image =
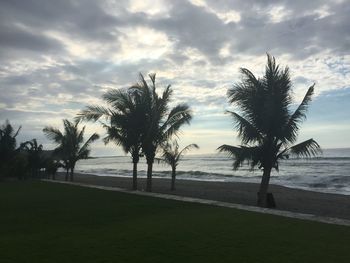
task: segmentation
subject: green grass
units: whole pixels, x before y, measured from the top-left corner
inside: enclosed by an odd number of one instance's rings
[[[40,182],[0,182],[0,262],[159,262],[310,262],[350,262],[350,227],[337,226],[241,211],[237,210],[133,195],[72,186]]]

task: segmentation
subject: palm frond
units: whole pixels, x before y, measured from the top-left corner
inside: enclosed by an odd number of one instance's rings
[[[222,145],[216,149],[221,153],[225,153],[232,157],[234,161],[233,164],[233,169],[236,170],[245,162],[247,162],[250,166],[252,170],[256,165],[262,164],[261,163],[260,154],[261,148],[257,146],[252,146],[250,147],[246,146],[242,146],[238,147],[229,145]]]
[[[311,139],[305,141],[293,146],[289,148],[286,152],[293,156],[300,157],[309,157],[316,156],[321,153],[322,153],[322,151],[319,145],[315,140]]]
[[[152,89],[153,93],[155,93],[156,87],[155,83],[156,79],[156,73],[150,73],[149,76],[150,80],[151,78],[152,85]]]
[[[43,129],[44,134],[51,140],[58,144],[62,142],[64,136],[63,135],[59,129],[49,126]]]
[[[128,139],[127,135],[123,135],[120,130],[117,127],[113,126],[112,127],[110,126],[104,125],[107,131],[107,135],[103,140],[105,144],[108,144],[109,142],[113,142],[117,145],[122,147],[125,153],[129,152],[130,148],[131,148],[132,144]]]
[[[13,136],[13,138],[16,138],[18,135],[22,127],[23,126],[19,126],[19,127]]]
[[[296,140],[298,129],[298,125],[306,118],[306,114],[308,107],[308,105],[311,100],[312,96],[314,92],[314,88],[315,84],[313,84],[308,90],[303,99],[301,103],[295,111],[291,116],[286,126],[283,130],[284,130],[284,133],[285,139],[292,143]]]
[[[133,109],[135,105],[133,98],[134,98],[136,94],[135,93],[133,97],[128,91],[129,90],[121,89],[114,89],[107,92],[103,95],[103,99],[113,107],[116,111],[126,113]]]
[[[88,151],[90,144],[98,139],[99,139],[99,135],[97,133],[93,133],[95,134],[92,134],[80,149],[79,148],[78,154],[78,158],[81,159],[80,157],[84,155],[86,151]]]
[[[165,130],[161,129],[161,131],[163,134],[163,139],[166,140],[167,140],[172,136],[177,134],[182,126],[185,124],[190,124],[192,117],[191,113],[187,112],[177,113],[178,116],[174,115],[173,118],[177,120],[176,121],[172,121],[168,123],[168,124],[164,126]]]
[[[81,132],[78,132],[77,138],[77,142],[80,143],[83,141],[84,137],[85,130],[86,126],[85,126],[79,131]]]
[[[196,144],[190,144],[188,145],[181,150],[178,155],[181,156],[188,151],[192,149],[199,149],[199,146]]]
[[[262,141],[263,137],[259,130],[250,122],[238,114],[234,112],[230,111],[228,111],[234,119],[236,123],[236,127],[238,130],[238,134],[241,139],[243,144],[247,144],[251,142],[257,142]]]
[[[76,160],[79,160],[88,158],[90,154],[91,150],[89,148],[85,148],[81,150],[76,157]]]
[[[165,163],[166,163],[172,166],[176,166],[177,165],[176,160],[176,155],[172,152],[163,152],[161,160]]]
[[[158,95],[156,101],[158,102],[157,109],[159,113],[160,116],[163,116],[168,111],[168,107],[173,90],[172,90],[170,85],[168,85],[163,92],[163,93],[161,98],[158,98]]]
[[[96,121],[103,117],[108,120],[111,116],[113,112],[106,108],[101,106],[97,106],[91,105],[89,106],[87,106],[86,109],[85,109],[78,113],[78,115],[76,118],[77,120]]]
[[[161,133],[162,133],[166,136],[163,138],[169,138],[173,135],[177,133],[181,127],[185,124],[189,124],[192,118],[192,115],[189,106],[186,104],[179,104],[173,108],[172,109],[169,113],[167,119],[162,125],[160,128]]]

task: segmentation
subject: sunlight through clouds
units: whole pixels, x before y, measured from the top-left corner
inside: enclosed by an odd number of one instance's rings
[[[169,8],[169,2],[162,0],[131,0],[129,3],[128,10],[133,13],[142,12],[147,14],[148,15],[153,16],[164,17],[168,16]]]
[[[127,61],[131,62],[138,61],[144,59],[150,59],[155,60],[159,58],[167,52],[172,49],[172,43],[168,39],[167,35],[161,32],[145,27],[127,27],[120,30],[122,34],[119,38],[120,47],[120,51],[112,56],[115,61]]]

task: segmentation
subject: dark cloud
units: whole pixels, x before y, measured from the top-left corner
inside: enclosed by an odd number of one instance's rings
[[[232,37],[232,25],[228,26],[214,14],[207,11],[203,8],[193,5],[184,1],[174,1],[168,18],[158,19],[150,21],[151,26],[166,33],[169,38],[174,40],[177,46],[177,50],[183,50],[188,47],[197,49],[211,59],[215,59],[224,43]]]
[[[65,33],[70,34],[74,37],[81,37],[91,39],[98,41],[113,40],[114,27],[119,23],[119,19],[115,16],[106,13],[100,1],[87,0],[85,1],[77,1],[63,0],[57,1],[35,0],[27,0],[25,1],[17,0],[2,1],[1,15],[2,19],[13,23],[20,23],[38,30],[43,30],[47,29],[61,31]]]
[[[4,26],[3,23],[0,27],[1,38],[0,39],[0,46],[1,50],[6,49],[16,49],[33,51],[38,52],[44,52],[51,51],[60,52],[62,48],[62,44],[58,41],[54,39],[44,36],[35,32],[29,32],[23,29],[13,26]]]

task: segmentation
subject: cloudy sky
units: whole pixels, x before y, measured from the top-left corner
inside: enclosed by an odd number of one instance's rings
[[[19,141],[37,138],[47,148],[53,148],[41,131],[46,124],[61,127],[61,118],[73,118],[78,111],[88,104],[101,104],[100,97],[107,89],[127,87],[137,81],[139,72],[145,74],[157,72],[159,88],[171,83],[174,90],[174,102],[188,102],[195,113],[191,126],[184,129],[181,138],[181,144],[198,143],[202,153],[212,153],[222,143],[239,144],[231,120],[224,112],[231,107],[227,104],[226,91],[236,82],[240,80],[239,67],[246,67],[259,76],[263,72],[266,61],[266,51],[274,55],[279,63],[290,67],[294,84],[295,103],[299,102],[310,85],[316,82],[316,92],[307,119],[300,132],[299,141],[313,137],[325,148],[350,147],[350,0],[340,1],[296,0],[292,1],[262,0],[249,1],[223,0],[214,1],[204,0],[173,1],[159,0],[115,0],[98,1],[92,0],[0,0],[0,120],[2,124],[8,118],[14,126],[23,125]],[[121,150],[112,145],[105,147],[101,141],[96,143],[93,151],[93,155],[111,155],[122,154]],[[89,132],[97,131],[103,136],[103,131],[98,125],[86,124]]]

